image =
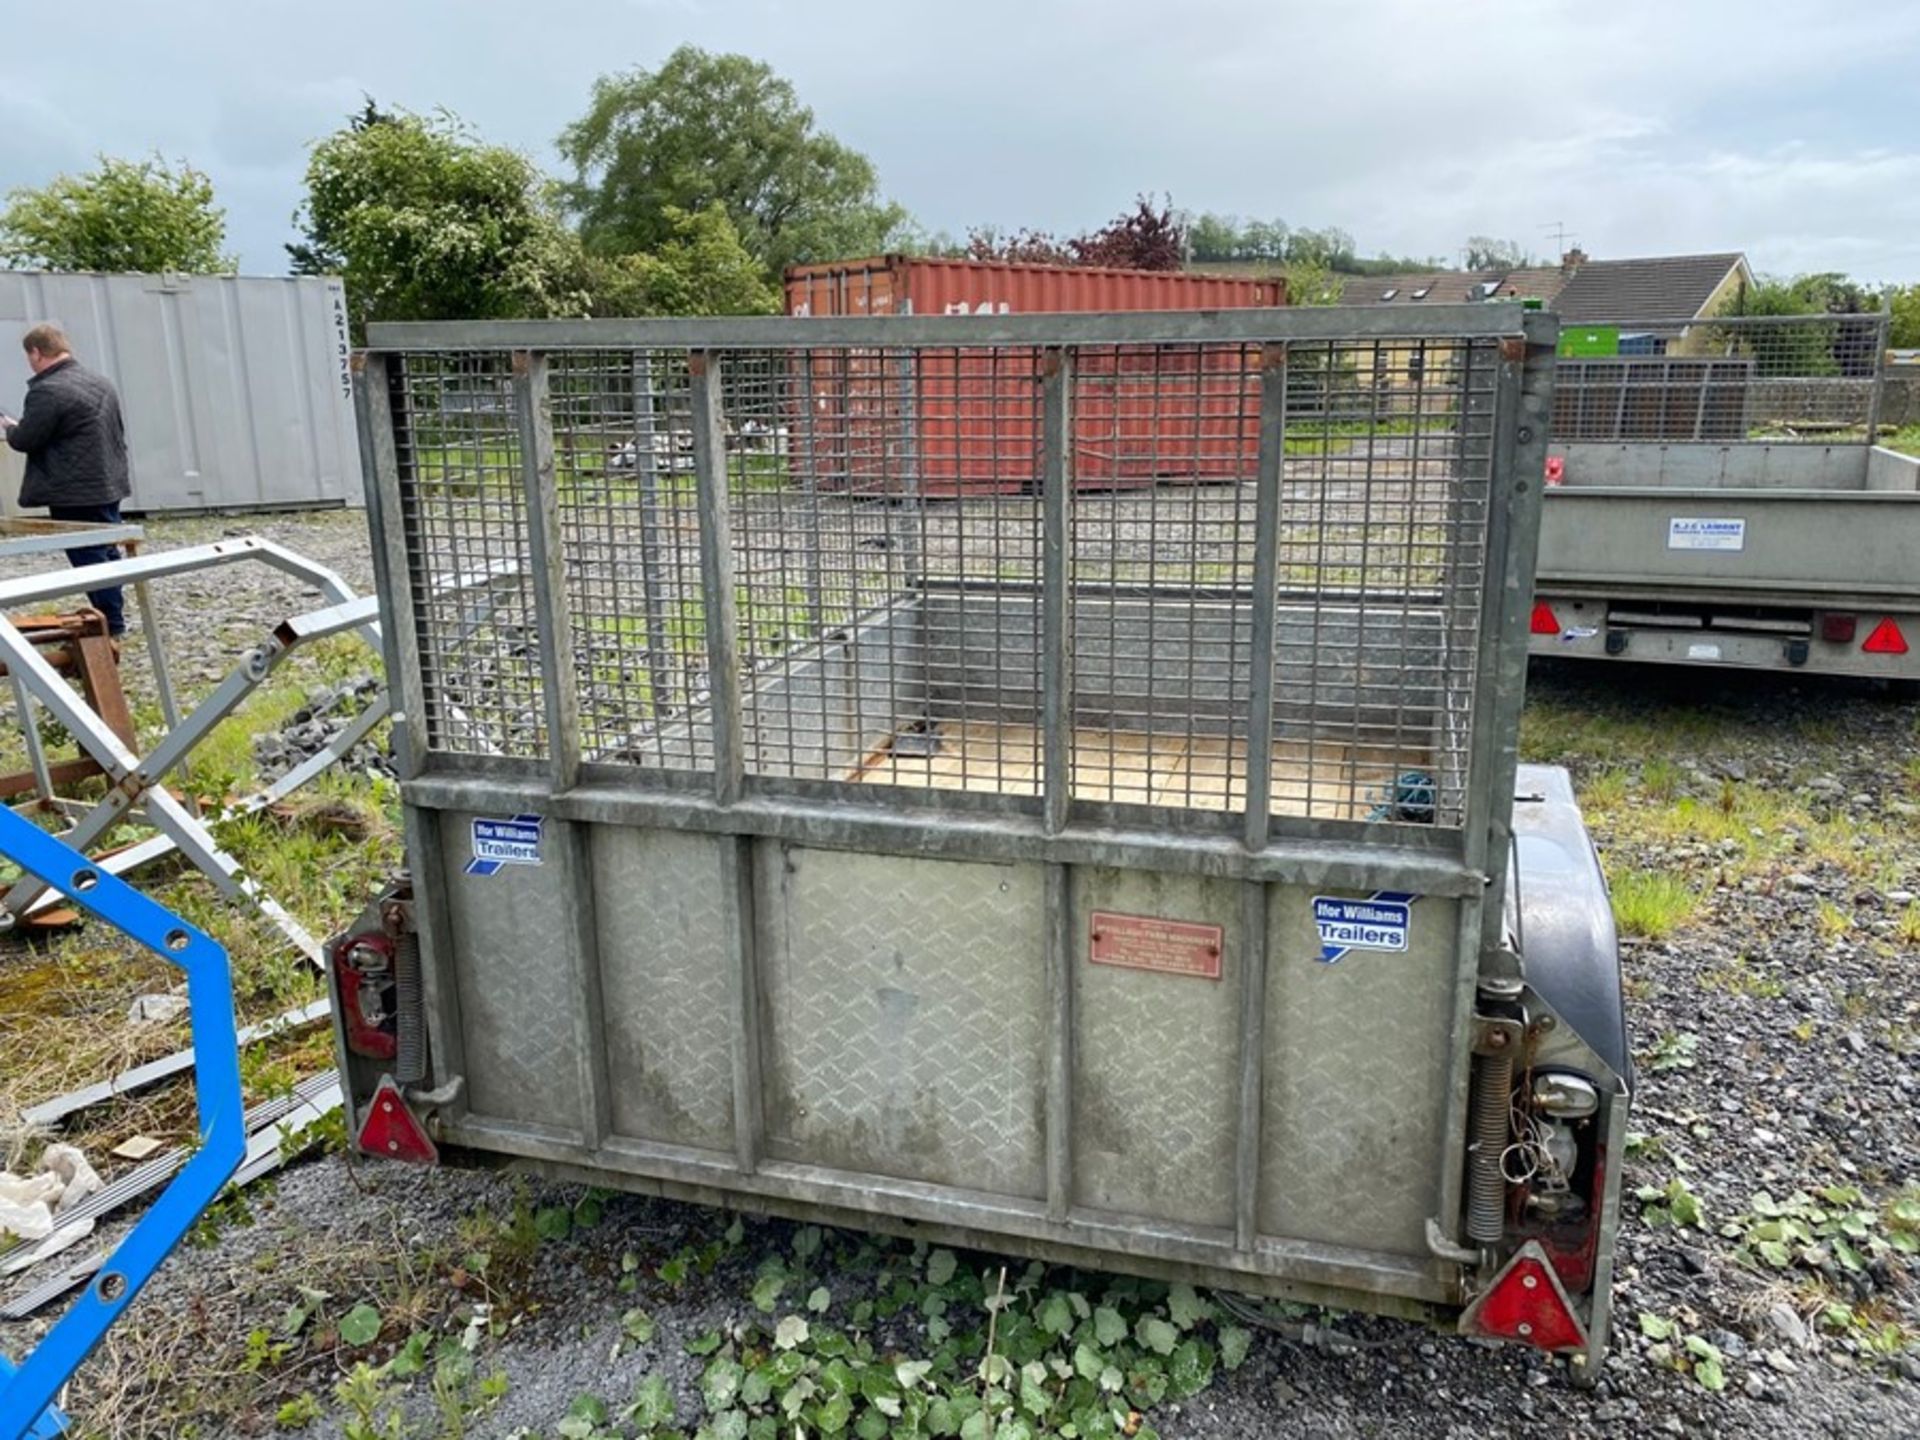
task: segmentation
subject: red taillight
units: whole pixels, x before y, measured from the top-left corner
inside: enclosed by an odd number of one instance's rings
[[[1824,641],[1839,644],[1851,643],[1855,637],[1857,628],[1857,616],[1849,613],[1824,613],[1821,622],[1821,634]]]
[[[1565,465],[1564,457],[1552,456],[1545,461],[1545,481],[1548,486],[1558,486],[1564,483]]]
[[[1535,603],[1532,612],[1530,626],[1531,633],[1537,635],[1559,635],[1561,631],[1557,619],[1549,605],[1545,601]]]
[[[1902,655],[1908,653],[1909,647],[1900,628],[1891,617],[1883,617],[1861,646],[1864,653]]]

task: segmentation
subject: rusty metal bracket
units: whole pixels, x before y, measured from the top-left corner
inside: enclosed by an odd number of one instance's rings
[[[1526,1036],[1526,1028],[1520,1020],[1507,1017],[1476,1015],[1474,1019],[1473,1054],[1487,1056],[1518,1055]]]

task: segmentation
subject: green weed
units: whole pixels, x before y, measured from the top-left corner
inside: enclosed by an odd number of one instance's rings
[[[1690,1332],[1678,1320],[1643,1311],[1638,1316],[1640,1332],[1655,1343],[1648,1350],[1648,1358],[1656,1365],[1690,1375],[1709,1391],[1720,1392],[1726,1386],[1725,1357],[1721,1351],[1699,1334]]]
[[[1612,880],[1610,888],[1616,922],[1622,934],[1649,939],[1664,938],[1692,918],[1700,905],[1700,896],[1684,879],[1670,873],[1641,870],[1630,870]]]
[[[1650,1228],[1666,1227],[1704,1229],[1703,1213],[1697,1198],[1684,1178],[1674,1177],[1664,1187],[1652,1186],[1639,1187],[1635,1196],[1641,1205],[1641,1218]]]
[[[1664,1033],[1656,1042],[1647,1060],[1648,1068],[1656,1073],[1680,1069],[1692,1069],[1696,1064],[1699,1037],[1694,1031]]]
[[[1850,1273],[1862,1274],[1875,1262],[1897,1254],[1911,1257],[1920,1253],[1920,1200],[1906,1195],[1879,1209],[1867,1201],[1857,1186],[1827,1186],[1813,1194],[1797,1190],[1779,1202],[1766,1192],[1754,1193],[1746,1212],[1732,1216],[1719,1228],[1721,1236],[1735,1241],[1745,1257],[1754,1264],[1781,1271],[1797,1266],[1820,1273],[1832,1262]]]

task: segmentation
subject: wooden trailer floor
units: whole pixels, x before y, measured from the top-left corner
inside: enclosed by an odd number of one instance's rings
[[[1246,745],[1242,740],[1079,728],[1073,734],[1074,796],[1085,801],[1159,805],[1204,810],[1234,810],[1245,802]],[[863,783],[1029,795],[1040,792],[1040,734],[1033,726],[973,722],[938,725],[932,734],[900,734],[874,752],[848,778]],[[1276,815],[1365,820],[1386,795],[1396,774],[1425,765],[1424,756],[1377,747],[1350,746],[1283,741],[1273,747],[1272,810]]]

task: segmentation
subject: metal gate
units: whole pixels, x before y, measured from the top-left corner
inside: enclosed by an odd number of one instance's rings
[[[1337,310],[926,318],[375,325],[357,378],[393,681],[440,1141],[627,1186],[1247,1286],[1415,1306],[1462,1299],[1460,1263],[1434,1258],[1428,1225],[1459,1236],[1474,989],[1484,963],[1497,964],[1556,321],[1487,304],[1379,314]],[[1158,393],[1190,412],[1147,430],[1143,474],[1187,482],[1090,492],[1073,472],[1080,375],[1178,375]],[[981,495],[923,499],[913,413],[1004,418]],[[849,363],[867,375],[859,426],[821,407],[855,402],[814,377]],[[869,479],[856,493],[820,481],[852,460]],[[1245,472],[1200,484],[1190,478],[1245,450]],[[872,455],[841,455],[849,435],[874,436]]]

